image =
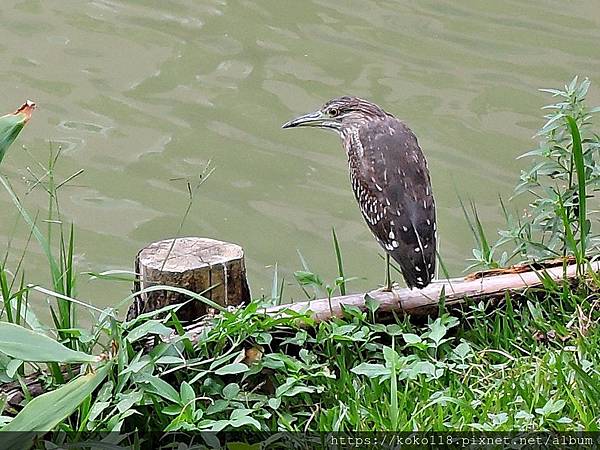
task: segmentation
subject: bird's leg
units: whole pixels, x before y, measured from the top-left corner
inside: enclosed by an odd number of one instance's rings
[[[387,252],[386,255],[386,277],[384,291],[392,292],[392,288],[391,271],[390,256]]]

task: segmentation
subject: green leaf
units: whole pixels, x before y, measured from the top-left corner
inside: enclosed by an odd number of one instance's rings
[[[143,294],[153,292],[162,291],[175,292],[186,296],[203,303],[221,312],[227,312],[226,308],[200,294],[194,292],[183,288],[167,285],[153,285],[135,292],[126,297],[117,304],[117,306],[124,304],[137,297]],[[176,305],[169,305],[158,310],[147,313],[151,318],[160,312],[168,310],[173,310],[181,307],[181,303]],[[141,314],[126,325],[129,327],[132,323],[136,323],[145,314]]]
[[[201,433],[201,436],[205,443],[212,449],[217,449],[222,448],[221,444],[216,434],[217,433],[213,433],[205,431]]]
[[[181,400],[182,405],[185,405],[189,403],[193,403],[195,400],[195,393],[192,387],[188,383],[184,381],[181,386],[180,388],[180,392]]]
[[[416,344],[422,342],[421,338],[418,335],[410,333],[403,333],[402,336],[406,343],[410,345],[412,344]]]
[[[472,351],[471,348],[468,343],[464,342],[461,342],[453,351],[459,358],[464,360]]]
[[[140,378],[140,382],[149,384],[149,386],[145,388],[145,391],[156,394],[166,399],[175,403],[180,403],[180,397],[178,393],[170,384],[163,380],[155,376],[149,375],[145,375]]]
[[[432,340],[438,345],[445,335],[447,331],[446,326],[442,324],[440,319],[438,317],[434,323],[430,325],[430,332],[428,337]]]
[[[276,392],[276,396],[291,397],[295,397],[302,393],[311,393],[315,392],[315,388],[313,387],[297,385],[283,391],[278,388]]]
[[[229,400],[236,398],[240,391],[240,386],[236,383],[231,383],[229,384],[223,388],[223,397],[224,397]]]
[[[269,407],[270,407],[275,410],[277,410],[281,404],[281,398],[270,398],[267,403]]]
[[[221,431],[225,428],[230,425],[230,421],[228,420],[217,420],[213,422],[212,421],[212,426],[209,430],[213,432],[217,432]]]
[[[264,332],[263,332],[256,334],[256,343],[259,345],[269,345],[272,341],[272,335],[268,333]]]
[[[333,238],[334,248],[336,256],[336,260],[338,268],[338,277],[340,280],[339,284],[340,292],[342,296],[346,295],[346,283],[343,266],[343,261],[339,244],[337,236],[334,228],[332,228],[332,232]]]
[[[112,364],[106,364],[94,372],[79,377],[53,391],[40,395],[27,404],[19,414],[8,424],[2,428],[2,432],[9,431],[49,431],[54,429],[61,421],[70,416],[89,395],[103,382],[110,370]],[[7,443],[4,439],[2,443],[8,449]],[[20,436],[15,434],[14,439],[19,440]]]
[[[494,426],[499,426],[507,422],[508,418],[508,414],[503,412],[498,414],[488,413],[488,416]]]
[[[376,332],[386,333],[391,336],[396,336],[401,335],[405,328],[397,324],[390,324],[386,326],[387,325],[379,324],[374,324],[371,326],[373,331]]]
[[[246,408],[240,408],[232,410],[230,417],[230,420],[235,420],[244,417],[249,416],[253,411],[252,409]]]
[[[589,396],[593,398],[600,395],[600,384],[596,379],[591,376],[579,365],[572,361],[569,365],[574,369],[578,376],[577,378],[582,388],[587,391]]]
[[[152,334],[155,335],[166,336],[170,335],[173,331],[172,329],[165,326],[160,321],[154,320],[150,320],[137,327],[130,331],[126,338],[130,342],[134,342],[144,337]]]
[[[383,349],[384,359],[386,363],[386,367],[389,368],[396,367],[400,367],[401,363],[400,360],[400,356],[395,350],[395,349],[389,346],[384,346]]]
[[[541,408],[535,408],[535,412],[539,414],[544,416],[548,416],[557,413],[561,411],[565,405],[565,401],[561,399],[556,401],[549,399],[545,405]]]
[[[535,416],[526,411],[522,410],[519,410],[514,416],[515,419],[521,419],[530,420],[534,418]]]
[[[0,164],[8,148],[14,141],[18,135],[30,118],[32,113],[35,108],[35,103],[28,101],[13,113],[0,117]]]
[[[20,368],[23,363],[24,362],[18,359],[12,359],[8,364],[6,368],[7,377],[14,378],[15,374],[19,368]]]
[[[30,362],[84,363],[98,362],[100,358],[82,352],[71,350],[50,337],[15,324],[4,322],[0,322],[0,352],[20,360]]]
[[[123,394],[118,398],[122,399],[116,404],[116,406],[120,413],[124,413],[124,412],[129,410],[133,406],[136,404],[139,404],[142,399],[143,395],[142,391],[134,391]]]
[[[180,415],[182,410],[182,406],[178,404],[169,404],[171,405],[162,408],[162,413],[168,415],[175,416]]]
[[[229,406],[229,401],[224,400],[222,399],[218,399],[206,409],[206,415],[211,415],[219,413],[226,410]]]
[[[168,365],[173,364],[177,364],[179,365],[185,363],[185,360],[180,357],[174,356],[162,356],[155,361],[155,364],[159,365],[160,364]]]
[[[357,366],[351,369],[351,373],[352,372],[358,375],[364,375],[370,377],[368,378],[373,378],[381,376],[390,374],[390,369],[381,364],[362,363]]]
[[[322,287],[323,286],[323,282],[318,275],[308,271],[295,271],[294,276],[300,285],[304,286],[305,285],[310,285]]]
[[[375,299],[367,294],[365,294],[365,304],[367,308],[372,314],[375,313],[380,306],[380,302]]]
[[[92,422],[98,418],[102,412],[108,408],[111,404],[111,402],[105,401],[96,401],[91,407],[88,419],[89,422]]]
[[[249,416],[245,416],[234,420],[229,420],[229,425],[235,428],[237,428],[241,427],[245,425],[250,425],[257,429],[257,430],[261,430],[260,423],[255,419]]]
[[[568,116],[566,119],[571,132],[573,145],[573,156],[576,168],[578,187],[578,199],[579,203],[578,208],[578,213],[580,236],[580,245],[581,247],[580,254],[583,259],[586,253],[586,240],[587,236],[586,223],[587,210],[586,203],[586,190],[585,165],[582,147],[582,143],[580,133],[576,122],[573,117]]]
[[[436,373],[435,366],[431,362],[427,361],[416,361],[411,367],[406,369],[407,372],[410,378],[413,379],[420,375],[426,375],[437,378]]]
[[[219,368],[214,372],[218,375],[225,375],[241,373],[248,371],[249,369],[247,365],[243,363],[232,363]]]

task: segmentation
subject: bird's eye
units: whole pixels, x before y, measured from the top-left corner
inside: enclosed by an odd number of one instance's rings
[[[331,117],[335,117],[339,115],[339,110],[335,108],[330,108],[332,109],[329,109],[328,113]]]

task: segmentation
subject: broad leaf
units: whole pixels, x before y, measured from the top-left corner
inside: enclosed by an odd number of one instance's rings
[[[388,375],[391,373],[390,369],[381,364],[362,363],[357,366],[351,369],[351,373],[352,372],[358,375],[364,375],[373,378],[381,376]]]
[[[84,363],[95,362],[100,361],[98,357],[70,349],[44,334],[36,332],[15,324],[4,322],[0,322],[0,352],[17,359],[29,362]]]
[[[28,101],[24,104],[13,113],[0,117],[0,164],[8,148],[14,141],[22,129],[29,120],[33,111],[35,108],[35,103]]]
[[[180,403],[181,399],[179,394],[170,384],[156,376],[150,375],[143,375],[139,381],[144,383],[148,383],[148,386],[143,389],[147,392],[154,393],[166,399],[175,403]]]
[[[142,338],[152,335],[167,336],[171,334],[173,330],[167,327],[157,320],[150,320],[135,328],[130,331],[126,338],[130,342],[134,342]]]
[[[78,377],[58,389],[43,394],[29,402],[23,409],[10,423],[3,427],[2,431],[51,431],[62,421],[73,413],[80,405],[105,379],[110,369],[110,363],[100,368],[95,372]],[[21,435],[15,434],[14,439],[19,440]],[[1,443],[4,447],[8,443],[3,439]]]
[[[218,375],[225,375],[242,373],[248,371],[249,369],[247,365],[243,363],[234,363],[223,366],[214,372]]]
[[[439,318],[434,321],[434,323],[429,326],[431,331],[430,330],[429,337],[435,343],[437,347],[446,334],[448,328],[443,324]]]

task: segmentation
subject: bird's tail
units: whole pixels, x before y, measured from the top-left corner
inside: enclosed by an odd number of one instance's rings
[[[435,235],[430,233],[424,234],[420,234],[417,228],[413,226],[413,233],[407,233],[409,234],[400,247],[395,251],[390,253],[392,257],[400,266],[403,276],[408,287],[421,289],[427,286],[432,280],[435,274],[436,262],[436,252]],[[420,236],[429,236],[426,240]]]

